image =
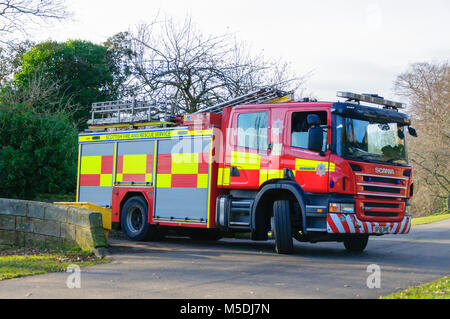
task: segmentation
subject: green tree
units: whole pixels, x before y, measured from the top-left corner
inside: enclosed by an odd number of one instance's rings
[[[114,70],[114,90],[117,91],[120,97],[130,97],[135,96],[137,89],[137,85],[131,82],[132,71],[133,67],[131,62],[131,58],[135,53],[130,49],[129,36],[129,32],[122,32],[108,38],[103,44],[107,49],[107,59],[111,69]]]
[[[13,85],[6,85],[0,92],[0,175],[2,179],[0,186],[0,197],[34,199],[36,194],[70,194],[74,192],[76,183],[77,141],[78,130],[74,124],[70,113],[64,111],[72,108],[70,104],[63,104],[59,95],[59,83],[44,80],[40,72],[35,72],[19,90]],[[41,105],[47,105],[50,109],[43,109]]]
[[[44,42],[36,45],[23,55],[19,72],[15,75],[14,84],[18,89],[27,85],[33,75],[39,72],[44,80],[53,83],[58,83],[58,89],[63,104],[69,103],[76,107],[73,118],[78,127],[82,129],[86,127],[86,123],[90,115],[91,104],[95,102],[113,100],[120,97],[120,90],[126,78],[119,63],[114,60],[117,55],[110,52],[106,46],[99,45],[86,41],[75,40],[62,43],[51,41]],[[44,109],[48,108],[44,105],[40,105]]]
[[[11,106],[1,105],[0,110],[0,176],[2,176],[2,183],[0,183],[0,197],[7,197],[32,199],[38,193],[60,194],[69,194],[74,192],[76,180],[77,143],[77,129],[71,122],[70,117],[61,112],[55,113],[48,113],[38,112],[25,103]]]

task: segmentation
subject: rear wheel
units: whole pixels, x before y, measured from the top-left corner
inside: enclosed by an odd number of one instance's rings
[[[148,240],[153,241],[160,240],[164,237],[165,233],[164,229],[159,229],[155,226],[148,223],[148,206],[146,201],[141,196],[135,196],[130,198],[129,198],[123,207],[121,213],[121,225],[124,232],[127,237],[128,238],[135,241],[143,241]]]
[[[350,237],[344,240],[344,245],[347,251],[354,252],[362,252],[366,247],[368,243],[369,235],[366,235],[362,236]]]
[[[145,200],[138,196],[136,196],[128,199],[122,209],[121,214],[121,225],[124,232],[127,237],[132,240],[139,241],[146,240],[148,233],[149,229],[148,216],[148,206]]]
[[[290,210],[289,200],[278,200],[274,202],[273,211],[273,231],[275,239],[275,249],[277,253],[282,254],[291,254],[293,251],[293,245],[292,232]]]

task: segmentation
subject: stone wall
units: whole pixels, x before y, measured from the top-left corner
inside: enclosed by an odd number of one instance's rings
[[[67,249],[78,246],[85,250],[90,250],[96,252],[100,248],[107,247],[107,241],[103,230],[102,221],[102,216],[100,213],[74,207],[54,205],[46,203],[8,199],[0,199],[0,246],[34,247],[60,248]]]

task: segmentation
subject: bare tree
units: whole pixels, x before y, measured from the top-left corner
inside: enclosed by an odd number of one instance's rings
[[[56,82],[47,78],[40,68],[28,75],[28,79],[25,85],[16,86],[13,82],[4,87],[0,99],[0,108],[14,106],[20,104],[25,105],[39,113],[64,113],[70,116],[79,109],[78,106],[74,105],[70,96],[66,96],[61,90],[61,82]]]
[[[408,110],[411,115],[420,137],[410,142],[410,159],[415,169],[416,196],[414,203],[417,209],[423,212],[429,212],[441,209],[447,205],[447,210],[450,196],[450,167],[449,162],[450,152],[450,69],[448,62],[440,63],[418,63],[411,65],[408,71],[398,76],[394,86],[397,94],[404,97],[409,101]]]
[[[26,39],[25,41],[13,43],[11,42],[8,46],[0,47],[0,87],[5,86],[8,82],[12,80],[14,74],[19,70],[21,63],[20,59],[29,49],[35,45],[35,43]]]
[[[150,98],[157,102],[169,102],[177,111],[194,112],[200,109],[246,93],[262,86],[273,85],[277,86],[281,89],[297,89],[305,83],[305,77],[296,76],[290,71],[288,64],[268,61],[261,55],[252,55],[247,47],[243,43],[239,43],[232,35],[206,36],[195,29],[190,19],[186,18],[183,24],[178,24],[170,19],[155,20],[149,24],[142,24],[138,26],[136,31],[130,31],[125,41],[130,50],[129,56],[131,63],[134,82],[141,96]]]
[[[17,32],[26,33],[26,29],[30,24],[35,25],[39,25],[44,22],[50,20],[59,20],[68,16],[65,5],[65,0],[0,0],[0,42],[4,43],[8,42],[6,36]]]
[[[247,93],[263,86],[269,85],[282,90],[296,91],[298,95],[303,95],[305,90],[304,86],[310,74],[300,76],[292,71],[290,63],[284,61],[273,59],[267,59],[261,54],[253,54],[246,43],[235,40],[230,49],[228,60],[228,65],[222,69],[225,90],[228,94],[228,98],[232,98]]]

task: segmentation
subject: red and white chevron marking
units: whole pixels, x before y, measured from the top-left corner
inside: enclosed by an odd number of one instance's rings
[[[383,234],[405,234],[409,233],[411,226],[411,217],[407,216],[400,222],[368,222],[359,220],[355,214],[327,214],[327,232],[335,234],[347,233],[356,234],[360,233],[365,234],[380,234],[381,227],[377,226],[386,226],[382,231]]]

